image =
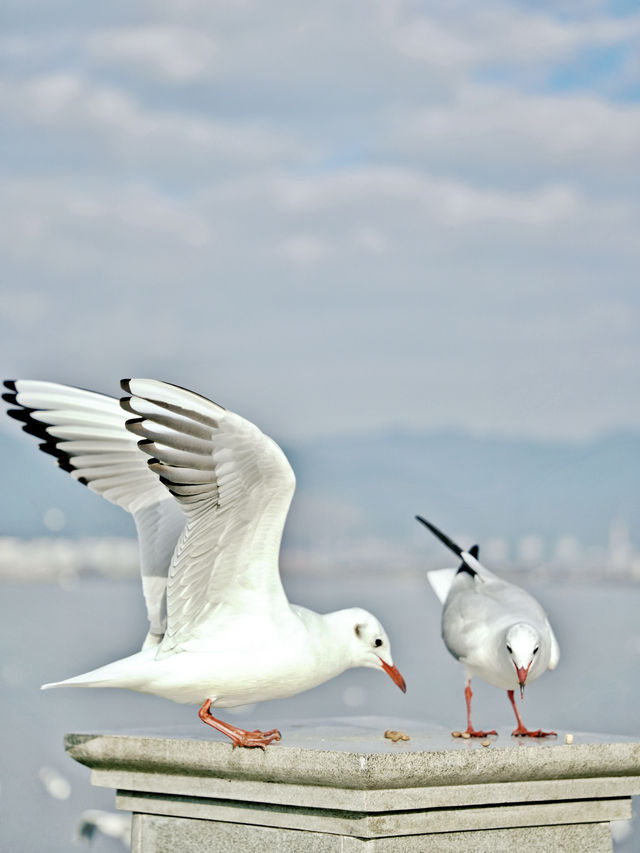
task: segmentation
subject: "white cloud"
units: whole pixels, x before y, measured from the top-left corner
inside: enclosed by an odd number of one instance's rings
[[[634,155],[639,141],[638,105],[613,99],[635,78],[632,47],[638,36],[638,15],[615,19],[600,5],[560,17],[555,6],[454,0],[446,4],[390,0],[302,5],[291,2],[222,4],[184,0],[175,4],[107,7],[98,16],[90,5],[71,23],[60,18],[42,42],[42,18],[8,33],[7,73],[0,87],[0,115],[6,127],[0,198],[3,267],[2,357],[9,373],[41,375],[109,390],[116,376],[148,372],[202,390],[273,430],[295,435],[332,429],[458,423],[480,428],[571,433],[640,420],[637,270],[640,205]],[[577,89],[586,90],[555,94],[546,84],[558,72]],[[605,88],[596,59],[604,46],[612,59]]]
[[[398,0],[385,6],[387,19],[393,41],[399,51],[426,64],[451,68],[475,68],[508,64],[517,68],[563,59],[586,47],[610,46],[624,43],[636,37],[640,31],[640,14],[617,20],[603,16],[588,20],[561,20],[537,10],[532,12],[507,3],[477,4],[462,2],[424,11],[409,0]]]
[[[617,176],[632,181],[637,177],[637,154],[640,149],[640,106],[636,104],[614,104],[589,94],[553,95],[524,94],[510,87],[468,86],[460,88],[450,102],[430,105],[421,109],[395,116],[383,150],[410,157],[426,165],[448,165],[450,170],[472,170],[479,174],[488,169],[493,178],[499,180],[499,171],[506,171],[511,179],[515,170],[536,180],[551,169],[579,176],[585,184],[600,184]]]
[[[215,67],[217,48],[215,40],[205,33],[184,27],[154,26],[139,26],[102,30],[89,35],[86,45],[88,55],[99,62],[130,66],[133,70],[159,78],[179,83],[210,75]]]
[[[317,224],[322,221],[332,233],[343,234],[345,223],[352,219],[385,224],[387,234],[391,231],[398,239],[403,233],[410,242],[418,228],[465,229],[481,235],[507,233],[511,236],[519,233],[528,238],[532,229],[546,229],[548,235],[539,239],[555,244],[557,238],[566,239],[567,231],[558,231],[559,226],[584,235],[584,227],[593,228],[605,242],[607,238],[600,224],[603,217],[620,227],[620,245],[632,250],[635,243],[632,226],[639,209],[635,203],[617,199],[591,199],[579,189],[570,185],[552,184],[539,188],[516,191],[471,185],[462,181],[432,176],[420,170],[383,167],[370,167],[342,171],[334,174],[303,178],[281,177],[269,182],[274,201],[289,216]]]
[[[306,265],[315,264],[327,256],[331,250],[327,241],[313,234],[300,234],[286,237],[282,242],[280,246],[280,250],[285,257],[294,262],[299,264]]]
[[[12,124],[80,138],[87,149],[98,146],[122,158],[139,161],[141,168],[147,163],[171,162],[184,164],[181,168],[221,167],[230,164],[257,165],[306,156],[306,150],[288,134],[271,129],[258,122],[231,122],[181,112],[148,109],[124,91],[109,86],[97,85],[80,75],[71,73],[57,73],[37,76],[19,81],[0,81],[0,110]]]

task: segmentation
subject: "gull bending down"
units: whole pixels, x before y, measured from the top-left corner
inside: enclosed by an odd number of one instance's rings
[[[497,577],[478,561],[478,545],[464,551],[430,522],[420,516],[415,517],[463,561],[458,569],[445,569],[427,572],[428,580],[443,605],[442,620],[442,635],[448,651],[465,666],[466,680],[465,694],[467,709],[467,734],[472,737],[484,737],[497,731],[474,730],[471,718],[471,678],[476,675],[495,686],[506,690],[517,720],[517,728],[511,733],[518,736],[543,737],[557,734],[540,730],[528,730],[524,725],[514,700],[514,690],[519,687],[522,700],[525,685],[535,680],[548,669],[554,670],[559,660],[559,647],[548,619],[540,604],[526,591]]]
[[[201,720],[229,737],[235,746],[262,747],[281,737],[278,731],[246,731],[213,717],[211,710],[290,696],[320,684],[351,667],[364,666],[385,671],[404,692],[405,682],[392,660],[388,638],[378,619],[357,607],[321,615],[288,602],[281,583],[278,560],[282,533],[295,485],[295,476],[282,450],[253,424],[194,392],[156,380],[132,379],[120,383],[127,395],[121,400],[64,385],[30,380],[5,381],[11,416],[23,423],[23,430],[41,439],[40,449],[53,455],[72,477],[132,513],[138,531],[142,580],[150,627],[142,651],[84,674],[43,687],[120,687],[198,705]]]

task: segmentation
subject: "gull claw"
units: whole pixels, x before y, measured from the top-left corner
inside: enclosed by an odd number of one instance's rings
[[[232,736],[233,750],[238,746],[248,748],[261,748],[265,751],[265,747],[274,741],[278,741],[282,738],[279,731],[275,729],[267,732],[256,730],[244,732],[240,729]]]
[[[459,737],[464,739],[475,738],[484,738],[491,735],[497,736],[499,734],[494,730],[489,731],[479,730],[475,730],[469,727],[464,731],[452,731],[451,735],[455,738]]]
[[[523,727],[519,727],[512,732],[512,736],[521,737],[526,737],[541,738],[551,736],[557,736],[557,733],[554,731],[550,731],[546,732],[540,729],[536,730],[529,730]]]

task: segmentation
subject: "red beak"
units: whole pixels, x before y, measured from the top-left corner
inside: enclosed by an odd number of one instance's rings
[[[521,699],[523,698],[524,690],[528,673],[532,662],[531,660],[526,668],[522,667],[518,667],[514,664],[517,673],[519,685],[520,687]]]
[[[404,678],[396,667],[388,664],[381,658],[379,658],[384,670],[401,690],[406,694],[406,684]]]

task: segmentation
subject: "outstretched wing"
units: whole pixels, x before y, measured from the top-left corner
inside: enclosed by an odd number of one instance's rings
[[[118,399],[77,388],[44,381],[16,380],[3,383],[8,390],[2,397],[13,407],[8,410],[9,415],[23,424],[23,430],[41,440],[40,449],[56,458],[60,467],[82,484],[133,514],[138,532],[142,581],[151,633],[159,638],[164,632],[166,621],[165,590],[171,556],[185,523],[185,515],[147,466],[146,460],[125,425],[127,415],[122,411]]]
[[[249,421],[188,390],[155,380],[131,379],[122,381],[123,389],[131,395],[120,402],[125,409],[139,417],[127,421],[127,428],[141,439],[138,447],[150,456],[148,464],[183,508],[187,521],[171,562],[167,591],[167,630],[158,655],[177,650],[190,640],[207,635],[207,623],[222,606],[228,610],[270,607],[285,600],[280,580],[278,562],[281,536],[295,486],[295,476],[281,448]]]

